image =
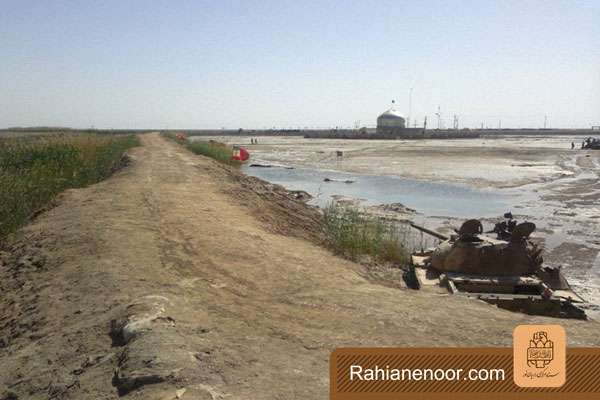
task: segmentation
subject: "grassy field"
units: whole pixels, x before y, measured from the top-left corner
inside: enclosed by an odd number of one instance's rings
[[[324,211],[324,225],[329,244],[335,251],[352,259],[362,256],[368,256],[377,261],[390,262],[397,264],[404,264],[408,261],[410,252],[405,245],[408,233],[392,225],[388,225],[376,218],[362,213],[357,209],[352,207],[330,204]]]
[[[193,153],[210,157],[220,162],[230,165],[238,166],[242,164],[238,161],[231,159],[233,150],[231,146],[219,142],[211,141],[203,141],[197,140],[191,141],[187,139],[181,139],[172,133],[163,133],[164,136],[172,140],[174,140],[183,145]]]
[[[137,137],[130,135],[126,136],[108,135],[55,135],[39,137],[0,138],[0,238],[16,230],[37,212],[45,207],[59,193],[67,188],[82,187],[99,181],[107,177],[121,164],[122,156],[126,150],[139,144]]]

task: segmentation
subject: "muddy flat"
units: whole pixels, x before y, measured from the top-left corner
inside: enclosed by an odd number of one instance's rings
[[[108,180],[87,188],[66,191],[53,207],[23,229],[2,257],[0,272],[0,397],[24,399],[108,399],[127,398],[162,399],[328,399],[328,363],[331,350],[343,346],[511,346],[513,327],[524,323],[561,324],[566,328],[569,342],[575,346],[600,345],[598,322],[534,317],[502,310],[482,302],[441,295],[432,296],[411,290],[380,285],[366,278],[365,267],[338,257],[318,244],[314,209],[286,198],[281,191],[204,157],[197,156],[155,134],[142,135],[143,146],[130,151],[131,163]]]
[[[245,172],[274,183],[279,183],[291,189],[306,190],[322,205],[340,196],[356,204],[366,205],[399,203],[416,211],[412,216],[400,215],[420,225],[442,230],[457,228],[468,218],[483,219],[485,229],[492,229],[506,211],[511,211],[517,220],[536,223],[537,228],[532,237],[543,246],[546,265],[560,267],[575,290],[595,307],[588,312],[600,320],[600,171],[600,151],[579,149],[583,137],[574,135],[522,136],[491,135],[475,139],[445,140],[379,140],[307,139],[300,137],[257,137],[258,144],[248,144],[254,162],[274,166],[270,168],[245,168]],[[213,139],[244,145],[250,141],[249,136],[220,136]],[[353,184],[323,183],[325,177],[341,180],[352,179]],[[336,157],[337,150],[343,151],[343,158]]]

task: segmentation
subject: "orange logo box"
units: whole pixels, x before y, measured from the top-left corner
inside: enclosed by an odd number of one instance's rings
[[[566,381],[566,334],[564,328],[558,325],[521,325],[516,327],[513,333],[513,343],[514,383],[521,387],[561,387]]]

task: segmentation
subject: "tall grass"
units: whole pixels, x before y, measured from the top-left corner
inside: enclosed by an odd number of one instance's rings
[[[119,165],[126,150],[139,144],[137,137],[133,136],[93,135],[53,135],[51,136],[8,138],[0,140],[0,238],[14,231],[27,221],[32,215],[44,207],[59,193],[67,188],[82,187],[100,181],[112,173]]]
[[[186,147],[194,153],[210,157],[220,162],[231,165],[240,165],[240,161],[232,160],[232,155],[233,149],[229,146],[222,143],[215,142],[197,141],[190,141]]]
[[[340,205],[333,203],[327,206],[324,213],[324,221],[325,231],[331,247],[339,253],[354,259],[360,256],[368,256],[375,260],[403,264],[409,260],[409,251],[406,246],[408,232],[390,224],[385,223],[375,217],[361,213],[357,208]]]
[[[174,133],[163,133],[164,136],[183,145],[193,153],[210,157],[220,162],[230,165],[238,166],[242,164],[236,160],[232,160],[233,148],[230,146],[223,143],[212,141],[203,141],[197,140],[191,141],[187,139],[178,138]]]

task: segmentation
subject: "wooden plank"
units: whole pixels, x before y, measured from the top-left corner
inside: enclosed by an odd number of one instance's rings
[[[415,275],[420,287],[429,286],[439,286],[439,273],[430,269],[418,267],[414,267]]]

